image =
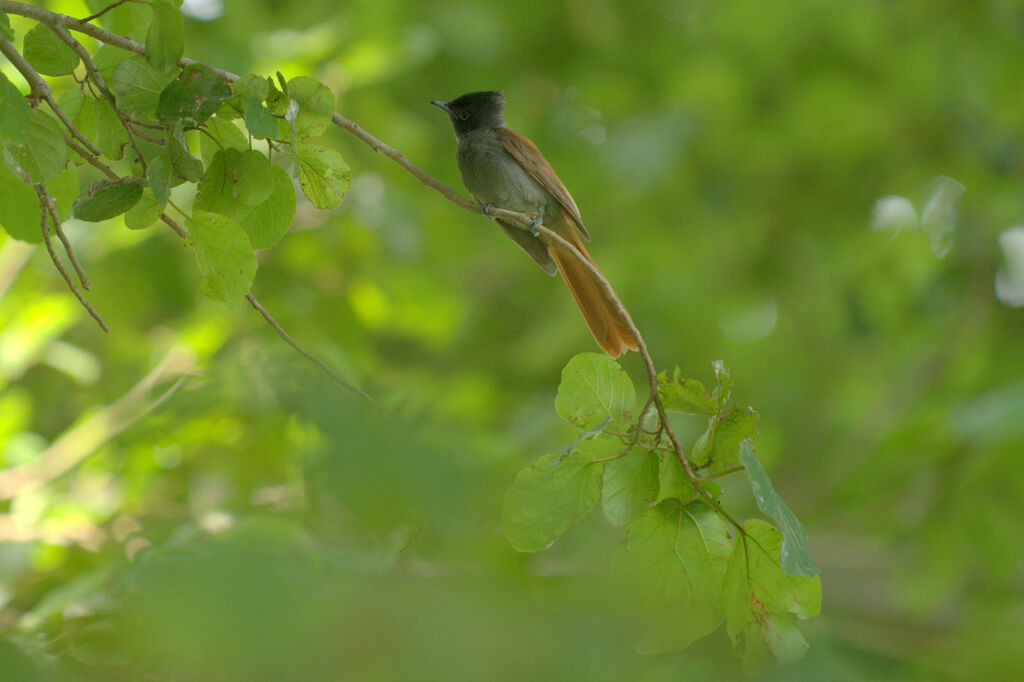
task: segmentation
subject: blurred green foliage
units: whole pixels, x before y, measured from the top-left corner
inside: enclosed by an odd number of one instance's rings
[[[1010,2],[640,1],[486,2],[190,0],[185,54],[231,71],[317,76],[331,87],[339,110],[440,178],[459,185],[449,124],[426,103],[478,89],[504,88],[509,125],[537,141],[574,195],[594,239],[591,251],[632,312],[659,364],[712,383],[711,360],[724,359],[736,382],[733,398],[760,411],[759,451],[777,489],[808,527],[812,556],[823,572],[823,615],[806,629],[811,651],[771,679],[1016,679],[1024,675],[1022,570],[1024,522],[1024,314],[997,300],[992,281],[1004,262],[997,237],[1024,217],[1024,109],[1020,105],[1024,8]],[[161,227],[129,232],[121,220],[66,227],[93,284],[89,298],[113,329],[104,336],[71,297],[44,253],[8,239],[0,245],[0,617],[3,679],[175,679],[729,679],[741,675],[724,628],[678,653],[643,658],[633,652],[618,596],[598,579],[613,531],[593,515],[544,553],[517,555],[501,534],[502,498],[516,471],[575,437],[551,409],[562,366],[593,343],[563,285],[544,276],[490,223],[455,207],[337,129],[328,135],[354,171],[350,193],[336,212],[300,205],[291,233],[262,259],[253,291],[292,335],[383,402],[391,419],[339,389],[293,352],[250,310],[230,312],[199,294],[197,267],[176,236]],[[904,197],[923,220],[939,175],[964,185],[948,252],[938,256],[924,229],[873,230],[872,209],[885,196]],[[742,482],[725,480],[726,504],[758,513]],[[43,4],[76,17],[93,11],[71,0]],[[701,434],[701,421],[679,418],[689,443]],[[18,41],[34,23],[11,16]],[[634,354],[623,363],[638,381],[643,373]],[[9,62],[0,71],[20,85]]]

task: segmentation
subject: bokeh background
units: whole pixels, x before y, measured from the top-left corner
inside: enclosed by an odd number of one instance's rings
[[[712,359],[731,367],[737,401],[762,413],[758,449],[778,489],[809,528],[812,556],[822,570],[823,615],[801,625],[812,646],[805,660],[766,676],[775,680],[992,680],[1024,677],[1024,313],[1018,307],[1024,268],[1010,228],[1024,221],[1024,6],[1017,2],[592,0],[495,2],[186,0],[186,55],[232,71],[318,76],[335,92],[338,110],[460,190],[450,125],[428,102],[479,89],[504,89],[509,125],[534,139],[572,191],[593,236],[591,251],[632,312],[659,365],[710,382]],[[618,539],[598,513],[538,556],[517,555],[503,538],[500,517],[504,491],[516,470],[574,438],[552,410],[560,369],[574,353],[596,349],[569,295],[485,219],[459,209],[341,130],[328,135],[353,168],[354,182],[341,210],[327,213],[301,204],[291,235],[262,257],[254,292],[293,336],[380,400],[391,419],[343,391],[296,354],[251,310],[232,312],[200,295],[194,258],[166,228],[129,232],[120,221],[67,227],[94,285],[90,299],[113,329],[105,336],[77,305],[41,249],[0,242],[0,657],[4,679],[304,680],[357,679],[731,680],[740,673],[722,629],[682,652],[647,658],[634,654],[617,598],[599,577]],[[740,516],[757,514],[743,480],[724,480],[725,503]],[[82,1],[42,3],[76,17],[89,14]],[[642,386],[643,374],[635,353],[623,365]],[[692,442],[701,427],[683,420],[678,427]],[[12,19],[20,37],[32,24]]]

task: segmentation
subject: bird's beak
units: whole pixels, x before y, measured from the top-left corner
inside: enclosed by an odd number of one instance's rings
[[[450,115],[452,112],[447,102],[436,100],[429,102],[433,105],[438,107]]]

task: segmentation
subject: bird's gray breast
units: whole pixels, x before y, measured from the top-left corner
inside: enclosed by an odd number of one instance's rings
[[[492,204],[496,207],[521,212],[535,212],[548,203],[550,194],[533,179],[505,149],[493,129],[473,131],[459,142],[457,154],[458,165],[466,188],[479,202]]]

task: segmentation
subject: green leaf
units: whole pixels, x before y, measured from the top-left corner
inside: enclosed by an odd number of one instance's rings
[[[165,125],[173,125],[180,120],[186,128],[195,128],[210,118],[231,94],[230,89],[224,80],[205,65],[193,64],[185,68],[180,76],[172,82],[160,93],[156,113],[158,120]]]
[[[96,100],[95,104],[97,112],[97,127],[98,131],[97,146],[106,157],[113,160],[122,159],[124,147],[129,144],[128,136],[113,107],[106,100]]]
[[[6,13],[0,11],[0,37],[9,41],[14,41],[14,32],[10,25],[9,19]]]
[[[204,169],[202,162],[191,155],[184,139],[184,134],[181,130],[183,124],[179,122],[174,129],[168,132],[167,139],[167,154],[170,162],[173,175],[188,182],[197,182],[203,177]]]
[[[47,182],[47,188],[55,203],[58,213],[62,220],[70,218],[74,203],[80,192],[78,169],[70,165],[59,174]]]
[[[726,615],[727,631],[738,656],[742,657],[745,672],[754,674],[770,666],[773,659],[781,664],[790,663],[802,657],[808,646],[795,624],[794,618],[807,619],[820,613],[821,599],[820,579],[787,575],[782,572],[776,559],[783,538],[776,529],[763,521],[752,519],[742,524],[745,531],[730,558],[722,589],[722,598]]]
[[[153,67],[142,57],[132,57],[117,65],[112,74],[110,86],[116,97],[119,109],[130,116],[145,117],[152,117],[161,98],[161,94],[174,77],[173,73],[167,74]]]
[[[330,148],[308,145],[299,145],[295,158],[300,185],[305,195],[314,206],[321,209],[331,209],[337,207],[342,201],[351,181],[351,171],[341,154]]]
[[[87,193],[75,201],[72,214],[75,218],[89,222],[97,222],[112,218],[125,212],[137,203],[141,197],[145,182],[142,178],[129,177],[115,180],[102,180],[92,183]]]
[[[613,526],[622,526],[643,515],[652,505],[657,497],[659,489],[658,475],[659,465],[657,456],[652,452],[637,448],[625,456],[606,463],[602,484],[602,509],[606,518]]]
[[[716,628],[723,618],[721,596],[727,561],[732,549],[725,524],[718,514],[699,501],[685,506],[671,500],[657,505],[627,527],[620,565],[634,593],[636,627],[639,631],[638,648],[644,653],[652,654],[683,648]]]
[[[593,353],[582,353],[573,357],[563,370],[555,404],[556,411],[562,419],[584,430],[592,429],[610,417],[614,426],[624,426],[631,420],[636,398],[634,387],[629,377],[616,362],[603,354]]]
[[[779,556],[782,570],[786,575],[814,577],[820,570],[812,563],[807,545],[807,532],[804,526],[780,496],[775,492],[768,476],[755,454],[750,440],[744,440],[740,447],[739,460],[744,466],[757,505],[762,512],[777,522],[782,533],[782,539]]]
[[[503,514],[503,523],[506,536],[513,547],[520,552],[535,552],[547,547],[590,512],[598,499],[603,465],[592,461],[612,455],[619,445],[610,441],[584,440],[570,455],[551,454],[544,456],[518,473],[512,485],[506,493]]]
[[[42,74],[52,76],[61,76],[71,74],[80,62],[80,57],[47,26],[40,23],[26,33],[24,39],[23,56],[35,70]]]
[[[198,192],[195,203],[196,207],[206,211],[214,212],[231,217],[236,217],[238,208],[232,196],[234,183],[233,172],[235,160],[241,154],[236,150],[230,148],[223,151],[217,151],[198,184]]]
[[[667,411],[694,414],[714,415],[718,412],[718,404],[711,396],[707,395],[706,390],[702,383],[694,379],[685,379],[680,377],[680,369],[676,366],[671,382],[667,377],[666,373],[662,372],[658,377],[658,387],[659,395]]]
[[[759,417],[758,413],[751,408],[741,408],[734,405],[729,411],[710,419],[708,427],[694,445],[692,456],[694,462],[699,468],[711,464],[710,471],[720,471],[737,462],[741,441],[756,436]]]
[[[209,135],[204,134],[200,136],[200,156],[208,166],[212,161],[214,156],[219,150],[231,148],[246,152],[250,147],[246,136],[241,129],[229,120],[216,116],[209,119],[203,126]]]
[[[659,503],[667,499],[687,500],[695,494],[695,490],[686,478],[682,465],[675,453],[663,452],[658,452],[658,482],[659,486],[655,503]]]
[[[64,141],[60,124],[54,119],[39,109],[33,109],[29,121],[23,129],[21,140],[18,144],[7,147],[13,152],[14,171],[27,173],[33,183],[46,182],[61,172],[66,164],[68,149]],[[5,158],[5,163],[11,164],[11,160]]]
[[[172,166],[170,161],[166,155],[159,155],[150,160],[147,166],[147,180],[154,200],[161,208],[166,206],[169,196]]]
[[[248,150],[237,154],[232,171],[234,182],[232,197],[245,206],[254,206],[266,200],[274,189],[274,181],[271,175],[271,164],[265,155],[258,151]]]
[[[152,225],[158,221],[163,212],[163,207],[154,196],[153,192],[147,187],[143,191],[143,193],[138,203],[126,212],[124,218],[125,225],[128,229],[135,230],[143,229]]]
[[[185,222],[188,232],[188,243],[194,247],[201,275],[200,288],[210,298],[226,302],[230,309],[240,309],[245,295],[250,289],[258,265],[245,232],[236,221],[226,216],[193,208],[192,217]]]
[[[162,0],[156,0],[151,3],[153,18],[145,42],[145,51],[146,57],[152,66],[160,71],[167,72],[175,70],[184,52],[184,31],[182,14],[177,8]]]
[[[0,142],[8,142],[17,143],[23,139],[23,130],[27,126],[32,110],[24,96],[18,89],[4,74],[0,72]]]
[[[36,243],[42,242],[40,205],[35,191],[29,184],[24,182],[4,166],[0,166],[0,224],[11,237],[27,242]]]
[[[96,141],[98,134],[98,113],[97,100],[91,96],[87,96],[78,88],[74,88],[65,92],[57,103],[79,131],[90,141]]]
[[[334,112],[334,97],[330,89],[313,77],[301,76],[287,81],[287,92],[289,100],[297,102],[298,110],[295,122],[295,133],[298,140],[324,135],[330,123]],[[277,105],[273,113],[284,115],[288,102],[282,100]]]
[[[112,76],[113,70],[124,61],[132,57],[133,53],[127,51],[112,45],[102,44],[93,55],[93,61],[97,69],[104,78],[109,82]]]
[[[254,137],[264,139],[276,138],[278,131],[278,121],[264,106],[261,100],[254,95],[250,95],[246,102],[244,115],[246,127]]]
[[[283,169],[277,166],[271,166],[269,170],[273,185],[272,193],[262,202],[252,207],[239,206],[236,218],[248,234],[253,248],[258,249],[267,248],[275,244],[287,233],[295,213],[296,201],[295,192],[291,179]]]

